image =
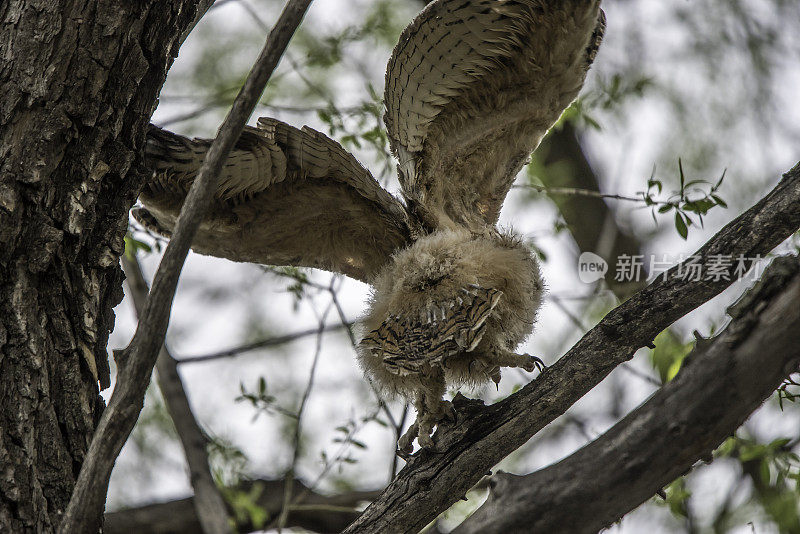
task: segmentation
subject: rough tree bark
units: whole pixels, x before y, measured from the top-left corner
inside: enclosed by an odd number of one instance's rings
[[[197,16],[199,2],[190,0],[123,2],[100,2],[96,0],[11,0],[0,4],[0,191],[0,391],[0,532],[53,531],[68,501],[95,424],[103,408],[97,385],[109,386],[106,343],[115,319],[112,309],[122,298],[122,273],[118,265],[129,212],[143,182],[138,157],[159,91],[182,37]]]

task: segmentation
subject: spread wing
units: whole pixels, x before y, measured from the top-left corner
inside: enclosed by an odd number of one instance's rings
[[[428,5],[403,32],[387,67],[384,117],[392,147],[399,161],[400,181],[410,210],[431,227],[496,223],[502,203],[517,173],[545,134],[579,92],[606,28],[599,0],[437,0]]]
[[[261,118],[257,128],[246,128],[225,165],[213,203],[193,242],[193,249],[197,252],[243,262],[316,267],[346,274],[368,282],[396,249],[407,246],[411,238],[407,215],[402,204],[382,188],[367,170],[343,147],[323,134],[307,127],[298,129],[273,119]],[[173,228],[186,195],[210,146],[210,140],[194,140],[151,126],[148,136],[145,159],[154,174],[139,197],[145,208],[134,209],[134,216],[149,229],[168,235]]]

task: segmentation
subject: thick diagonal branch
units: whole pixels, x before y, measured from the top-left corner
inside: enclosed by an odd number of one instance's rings
[[[661,488],[691,468],[699,459],[708,457],[780,384],[785,377],[800,369],[800,262],[795,255],[776,259],[756,287],[749,291],[732,313],[737,316],[719,336],[699,343],[689,356],[678,376],[599,438],[558,463],[526,476],[497,475],[490,500],[454,531],[459,534],[537,532],[595,532],[606,527],[652,496]]]
[[[194,235],[213,196],[215,183],[225,161],[253,110],[266,84],[312,0],[289,0],[268,38],[260,55],[245,82],[208,153],[181,211],[175,230],[154,279],[152,289],[145,304],[134,338],[118,360],[119,372],[115,389],[108,406],[102,415],[59,530],[63,533],[95,531],[104,505],[110,474],[117,456],[130,433],[142,408],[145,391],[165,335],[178,278]]]
[[[562,358],[519,392],[492,406],[483,406],[482,402],[457,399],[459,418],[455,425],[436,435],[438,452],[419,452],[381,495],[346,532],[416,532],[465,494],[494,465],[563,413],[582,396],[602,381],[615,367],[631,358],[636,350],[651,343],[658,333],[679,318],[720,293],[731,284],[734,277],[732,266],[727,277],[694,281],[676,274],[687,266],[680,264],[609,313]],[[758,203],[726,226],[696,252],[700,265],[707,267],[716,255],[751,258],[768,253],[800,227],[800,164],[786,174],[776,187]]]

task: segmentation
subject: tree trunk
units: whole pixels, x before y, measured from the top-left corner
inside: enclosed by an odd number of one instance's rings
[[[117,261],[123,250],[129,210],[144,182],[138,158],[159,91],[183,35],[197,15],[197,3],[190,0],[119,2],[89,0],[7,0],[0,3],[0,265],[0,503],[0,532],[54,531],[66,506],[103,403],[97,393],[110,383],[106,346],[114,321],[113,307],[122,299],[122,274]]]

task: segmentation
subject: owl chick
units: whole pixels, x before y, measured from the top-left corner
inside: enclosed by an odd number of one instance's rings
[[[359,360],[366,373],[388,393],[412,399],[418,415],[417,420],[401,438],[399,444],[400,451],[408,454],[417,435],[421,446],[433,447],[431,435],[434,425],[453,411],[450,403],[441,400],[446,388],[500,381],[500,367],[521,367],[530,372],[543,363],[538,358],[514,353],[514,349],[532,330],[542,298],[543,287],[538,264],[527,246],[516,236],[488,228],[476,234],[465,229],[441,230],[419,239],[411,246],[397,253],[376,278],[370,309],[363,321],[368,332],[359,345]]]
[[[223,170],[213,203],[192,244],[194,251],[246,262],[314,267],[342,273],[374,286],[358,357],[369,379],[382,391],[413,401],[419,417],[398,443],[408,453],[416,436],[423,447],[433,447],[432,430],[452,409],[442,398],[447,386],[478,385],[500,379],[500,367],[518,367],[531,371],[542,363],[536,358],[513,351],[532,330],[544,290],[537,262],[520,238],[496,228],[502,204],[515,178],[549,128],[577,96],[602,39],[606,22],[598,0],[433,0],[403,32],[387,66],[384,121],[393,156],[397,158],[402,201],[386,191],[358,161],[337,142],[308,127],[298,129],[274,119],[260,118],[256,128],[246,128]],[[191,140],[155,127],[149,131],[145,160],[154,175],[139,197],[145,207],[134,210],[134,217],[151,230],[168,236],[210,143],[204,140]]]

